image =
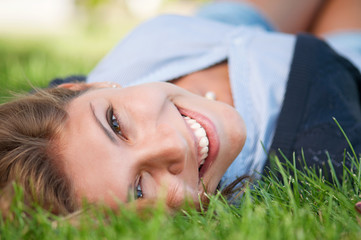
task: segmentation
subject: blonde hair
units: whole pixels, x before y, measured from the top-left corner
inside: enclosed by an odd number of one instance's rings
[[[86,90],[76,91],[63,88],[55,88],[46,90],[36,90],[35,94],[30,94],[18,97],[14,100],[0,105],[0,189],[3,190],[14,182],[21,186],[24,192],[25,202],[36,202],[46,209],[56,214],[66,214],[75,211],[78,207],[75,201],[71,183],[64,173],[62,164],[59,160],[61,146],[56,145],[56,140],[60,133],[68,116],[66,110],[67,104],[74,98],[78,96]],[[1,198],[5,198],[4,191]]]

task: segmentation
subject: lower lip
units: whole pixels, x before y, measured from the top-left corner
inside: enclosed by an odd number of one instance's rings
[[[213,163],[215,160],[217,156],[219,149],[220,144],[218,136],[215,125],[213,123],[209,118],[199,113],[191,111],[186,109],[178,108],[179,112],[183,115],[189,116],[190,118],[194,119],[205,129],[209,142],[209,149],[208,156],[205,160],[205,162],[201,168],[200,172],[199,173],[199,178],[203,177],[205,173]]]

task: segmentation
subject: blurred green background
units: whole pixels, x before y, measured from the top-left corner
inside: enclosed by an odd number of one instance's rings
[[[87,74],[108,51],[136,25],[156,15],[164,13],[172,13],[186,15],[190,15],[201,5],[208,0],[30,0],[1,0],[0,5],[0,102],[7,101],[13,93],[29,91],[32,86],[45,87],[51,79],[58,77],[64,77],[74,74]]]

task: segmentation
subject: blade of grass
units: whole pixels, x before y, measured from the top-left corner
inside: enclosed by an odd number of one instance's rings
[[[335,183],[336,183],[337,187],[337,189],[341,189],[341,187],[337,176],[332,163],[331,160],[330,156],[328,152],[329,151],[326,151],[326,155],[328,160],[328,162],[331,172],[332,181]]]
[[[354,149],[349,139],[341,126],[338,122],[334,116],[333,119],[341,131],[347,142],[353,154],[353,155],[356,162],[358,158]],[[361,171],[360,162],[359,164],[358,162],[358,174],[357,179],[359,184],[358,184],[360,187]],[[359,192],[359,188],[356,189],[356,193],[358,196]]]
[[[278,167],[283,179],[284,184],[286,187],[287,193],[293,209],[295,210],[295,214],[298,214],[296,213],[297,209],[297,206],[291,189],[290,185],[287,180],[287,176],[284,170],[284,168],[279,160],[279,159],[276,155],[275,157],[275,161]],[[288,161],[288,160],[281,150],[279,149],[280,154],[283,156],[286,161]]]

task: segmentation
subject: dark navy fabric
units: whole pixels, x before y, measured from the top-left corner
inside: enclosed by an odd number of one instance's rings
[[[283,104],[279,117],[270,151],[277,154],[282,162],[285,159],[280,155],[279,148],[292,162],[294,152],[297,159],[302,159],[302,149],[308,167],[324,168],[324,174],[330,176],[327,160],[327,153],[329,154],[334,167],[339,178],[342,174],[342,165],[345,149],[351,153],[345,138],[333,119],[335,117],[346,133],[357,153],[361,153],[361,112],[360,103],[361,77],[360,73],[349,61],[335,53],[326,43],[314,37],[307,35],[298,35]],[[346,166],[351,167],[351,161],[346,155]],[[270,166],[269,160],[267,160],[266,168]]]
[[[84,75],[73,75],[63,78],[56,78],[51,80],[48,86],[49,87],[56,87],[62,84],[69,83],[85,82],[87,77]]]

